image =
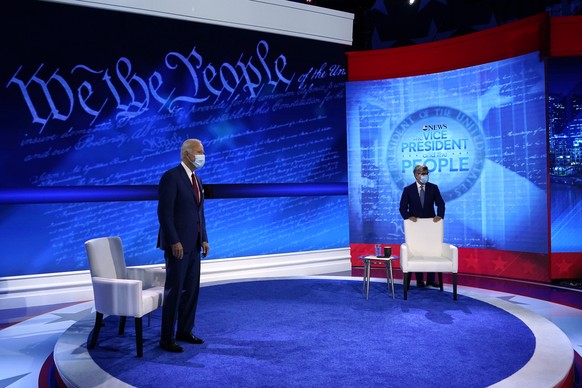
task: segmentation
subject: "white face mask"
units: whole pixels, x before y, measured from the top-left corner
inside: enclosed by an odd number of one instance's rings
[[[429,176],[427,175],[422,175],[420,179],[420,183],[422,184],[426,184],[429,180]]]
[[[199,169],[203,167],[205,163],[205,155],[195,155],[194,158],[194,160],[189,159],[196,169]]]

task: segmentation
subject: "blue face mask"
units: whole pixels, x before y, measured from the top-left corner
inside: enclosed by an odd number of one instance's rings
[[[195,160],[192,162],[194,166],[198,169],[202,168],[204,166],[205,162],[205,155],[195,155]]]
[[[205,156],[204,154],[200,155],[196,154],[194,160],[193,160],[188,157],[188,160],[194,165],[196,169],[199,169],[203,167],[205,163]]]
[[[422,184],[426,184],[429,180],[429,176],[427,175],[422,175],[420,179],[420,183]]]

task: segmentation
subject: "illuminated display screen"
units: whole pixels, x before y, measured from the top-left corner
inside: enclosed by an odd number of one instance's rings
[[[549,61],[548,70],[548,104],[550,155],[552,247],[552,252],[582,252],[582,219],[579,215],[582,211],[582,72],[582,58],[577,57],[569,58],[553,58]]]
[[[413,167],[424,163],[429,169],[430,182],[438,184],[446,204],[445,239],[456,246],[540,253],[548,252],[547,175],[544,67],[537,53],[457,70],[404,78],[347,83],[348,160],[350,204],[350,243],[390,243],[399,244],[403,241],[402,218],[398,209],[403,188],[414,182]]]
[[[163,172],[179,163],[179,147],[186,138],[202,139],[208,160],[199,174],[215,198],[206,202],[208,232],[212,250],[209,259],[344,247],[348,246],[346,125],[345,120],[345,46],[291,37],[155,17],[25,0],[11,12],[0,15],[0,30],[4,55],[0,69],[0,160],[4,167],[0,173],[1,226],[4,260],[0,260],[0,276],[87,269],[84,241],[94,237],[120,235],[131,265],[164,262],[162,253],[157,248],[156,186]]]

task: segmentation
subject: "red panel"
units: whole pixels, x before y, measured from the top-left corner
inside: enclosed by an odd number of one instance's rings
[[[350,246],[351,262],[352,266],[363,266],[362,262],[359,258],[359,256],[372,255],[374,254],[374,244],[368,244],[360,243],[362,244],[351,243]],[[398,256],[400,255],[400,245],[396,244],[381,244],[384,246],[390,246],[392,249],[392,254]],[[400,263],[398,259],[393,262],[393,268],[400,268]]]
[[[549,258],[547,254],[543,254],[471,248],[459,248],[459,272],[467,274],[489,275],[490,276],[546,282],[550,281],[548,270],[549,264]],[[350,244],[351,252],[351,260],[352,266],[363,266],[359,256],[373,254],[374,250],[374,244]],[[394,256],[400,254],[400,245],[391,245]],[[394,268],[400,268],[399,260],[395,260],[393,264]]]
[[[545,13],[511,23],[482,31],[436,42],[397,48],[348,53],[348,81],[354,81],[384,79],[433,73],[471,66],[508,58],[540,50],[545,52],[547,33],[541,33],[547,31],[548,17]]]
[[[473,274],[488,275],[498,277],[502,277],[546,282],[550,281],[548,270],[549,266],[549,256],[546,254],[541,254],[522,252],[468,248],[459,248],[459,272]]]
[[[552,253],[551,266],[551,279],[582,279],[582,252],[573,252],[571,253]]]
[[[552,57],[573,56],[582,56],[582,16],[569,16],[567,17],[557,17],[551,19],[551,28],[550,53]]]

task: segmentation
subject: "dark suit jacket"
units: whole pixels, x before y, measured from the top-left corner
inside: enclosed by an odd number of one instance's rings
[[[157,246],[164,250],[171,249],[171,245],[180,242],[185,252],[190,252],[201,247],[196,245],[198,241],[198,231],[200,231],[200,243],[208,241],[207,237],[204,210],[204,193],[201,179],[196,175],[201,191],[201,200],[199,205],[196,200],[195,192],[188,175],[181,164],[164,173],[160,180],[158,188],[158,218],[160,226]]]
[[[445,203],[442,197],[438,186],[429,182],[425,183],[425,196],[424,207],[421,206],[420,199],[416,182],[404,188],[401,199],[399,209],[403,219],[407,219],[412,216],[419,218],[433,218],[437,215],[442,218],[444,218],[445,212]],[[435,215],[435,204],[437,208],[437,212]]]

